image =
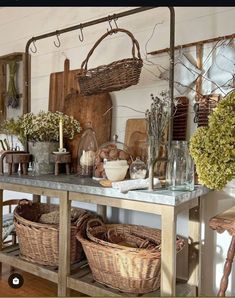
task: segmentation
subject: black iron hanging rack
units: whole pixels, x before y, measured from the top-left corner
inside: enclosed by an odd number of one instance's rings
[[[30,80],[29,59],[30,59],[29,52],[30,46],[33,42],[34,46],[36,41],[54,36],[58,36],[65,33],[76,30],[80,29],[82,34],[82,28],[88,27],[99,24],[105,22],[109,22],[114,20],[116,25],[116,20],[120,18],[160,7],[140,7],[133,9],[118,13],[97,19],[93,20],[73,26],[51,32],[33,37],[27,41],[25,49],[26,57],[25,62],[26,66],[25,81],[25,98],[23,106],[23,112],[26,113],[31,110],[30,89]],[[174,58],[175,36],[175,12],[173,7],[168,7],[170,14],[170,45],[169,49],[170,55],[169,78],[169,94],[171,101],[171,110],[173,110],[174,86]],[[170,147],[170,142],[172,138],[173,122],[171,119],[169,127],[169,149]]]

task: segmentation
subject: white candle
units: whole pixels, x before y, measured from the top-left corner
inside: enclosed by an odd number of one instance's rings
[[[63,148],[63,123],[62,119],[60,119],[59,124],[59,148]]]

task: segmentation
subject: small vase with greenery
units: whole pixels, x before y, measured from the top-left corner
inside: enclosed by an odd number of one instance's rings
[[[190,152],[195,162],[198,176],[199,182],[211,189],[221,189],[225,187],[227,183],[231,181],[235,176],[235,90],[232,90],[222,99],[209,117],[208,127],[199,127],[192,136],[190,142]]]

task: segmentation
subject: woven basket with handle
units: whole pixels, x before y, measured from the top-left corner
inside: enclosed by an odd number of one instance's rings
[[[134,37],[132,33],[124,29],[117,28],[111,30],[100,37],[89,52],[86,58],[82,63],[80,73],[76,77],[79,83],[80,93],[82,95],[89,95],[120,90],[128,87],[132,85],[137,85],[143,64],[143,62],[140,53],[139,43]],[[88,61],[95,49],[101,42],[105,38],[111,34],[121,32],[128,34],[132,41],[132,58],[123,59],[121,60],[115,61],[107,65],[102,65],[92,69],[87,69],[88,65]],[[137,55],[135,54],[137,49]]]
[[[55,224],[49,224],[34,222],[39,219],[40,215],[59,210],[59,205],[54,205],[42,203],[34,203],[25,199],[26,200],[20,200],[14,211],[14,223],[16,232],[18,239],[20,251],[20,257],[28,261],[44,265],[53,266],[58,266],[59,248],[59,226]],[[84,257],[82,246],[76,239],[76,235],[78,231],[86,228],[86,221],[91,215],[86,210],[78,209],[80,214],[76,223],[71,223],[71,263],[75,263]]]
[[[80,231],[77,235],[78,240],[81,242],[90,266],[94,279],[103,284],[123,292],[139,294],[147,293],[155,290],[160,287],[161,248],[161,230],[136,225],[118,224],[105,224],[95,218],[88,221],[86,233]],[[176,241],[177,252],[181,250],[184,245],[184,241],[178,237]]]

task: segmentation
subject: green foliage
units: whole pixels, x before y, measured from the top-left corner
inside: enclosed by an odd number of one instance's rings
[[[200,183],[201,183],[212,189],[222,189],[235,175],[235,89],[222,99],[209,117],[208,127],[201,127],[197,129],[191,138],[190,143],[190,152],[195,162]]]
[[[51,142],[59,140],[59,122],[61,118],[63,122],[63,134],[65,138],[69,139],[73,139],[75,135],[81,131],[80,123],[71,116],[69,116],[60,112],[56,112],[54,113],[49,111],[47,112],[41,111],[36,115],[30,112],[23,115],[15,119],[6,120],[2,123],[1,128],[1,132],[6,134],[10,134],[18,136],[19,140],[23,143],[27,140],[38,142],[39,141],[49,141]]]

